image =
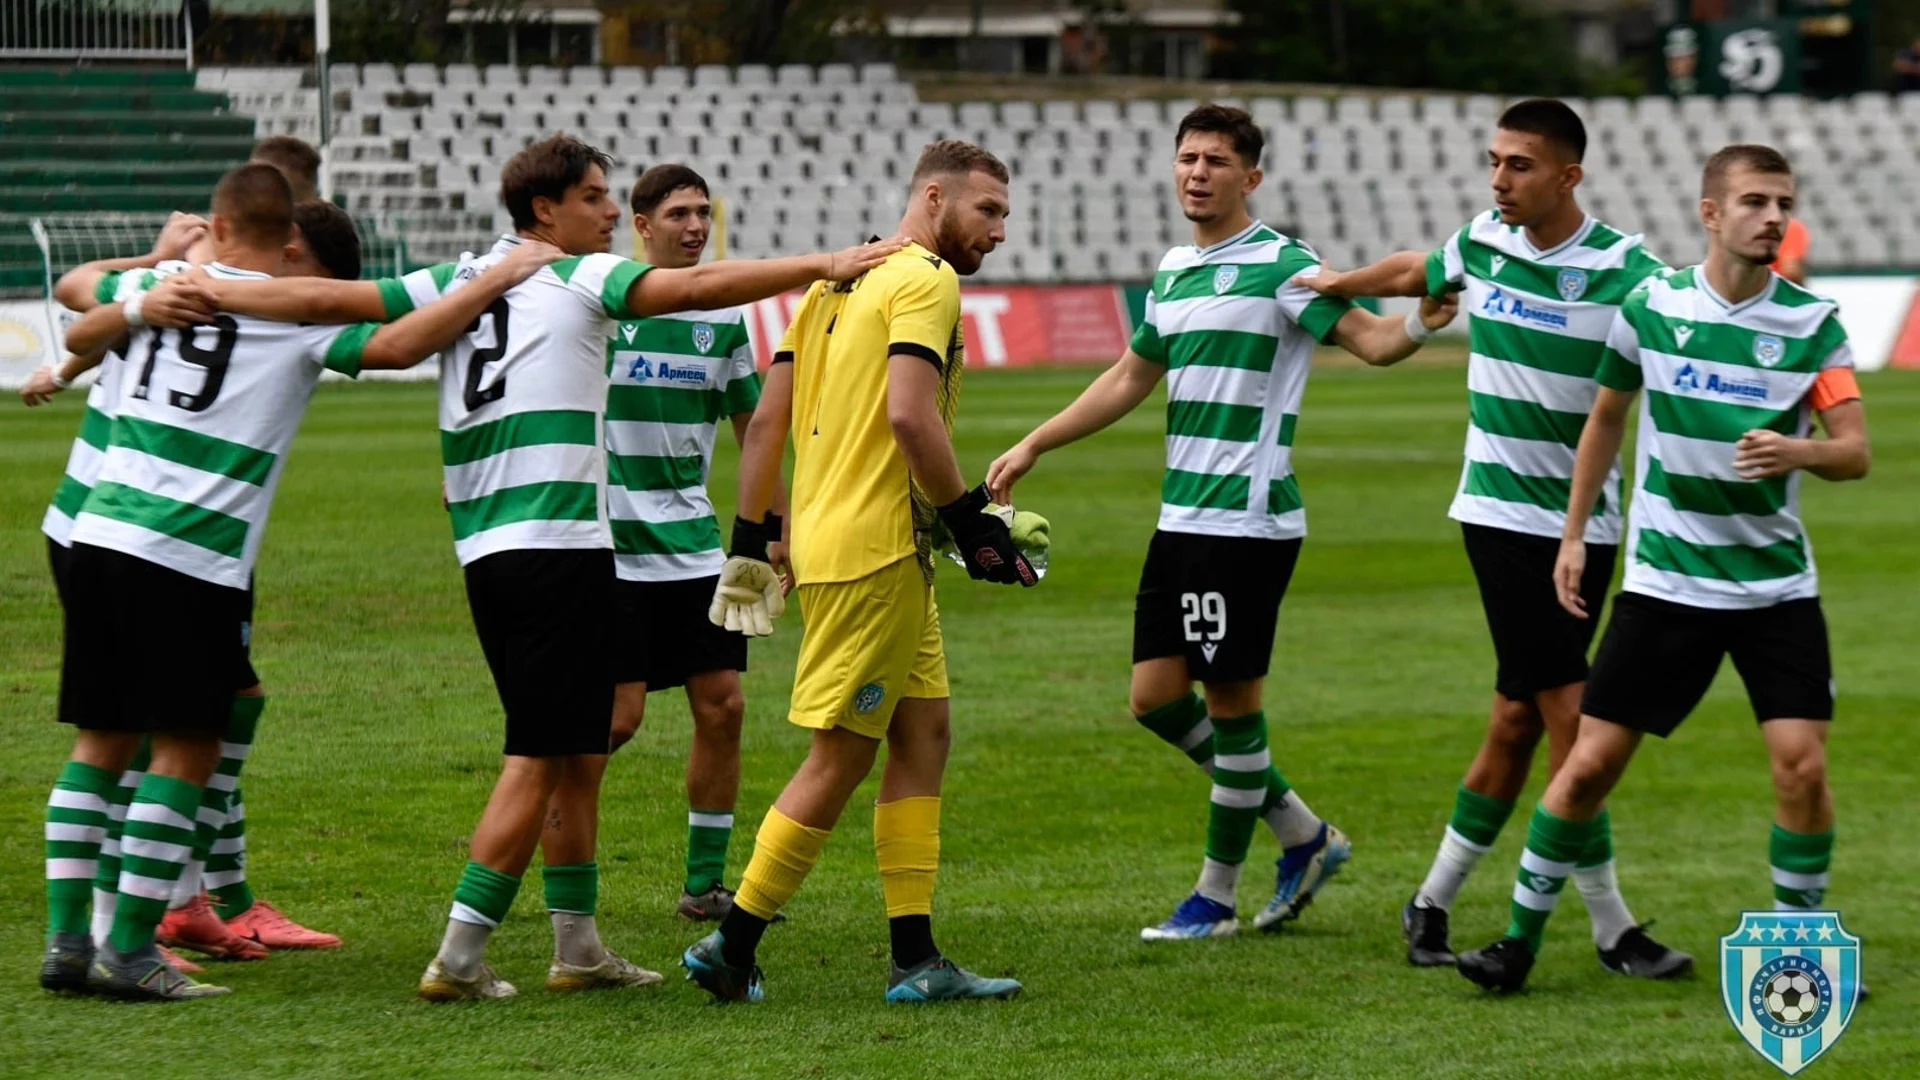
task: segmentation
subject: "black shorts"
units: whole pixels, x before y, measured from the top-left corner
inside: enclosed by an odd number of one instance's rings
[[[235,691],[247,690],[259,684],[260,680],[250,661],[250,655],[255,597],[253,581],[250,575],[242,606],[241,639],[241,648],[233,676]]]
[[[650,691],[684,686],[690,677],[717,671],[746,671],[748,637],[713,625],[707,616],[718,581],[717,576],[678,581],[616,581],[615,683],[644,683]]]
[[[240,649],[233,676],[235,691],[245,690],[257,685],[260,681],[250,662],[250,651],[254,601],[253,585],[250,578],[241,610]],[[68,593],[72,555],[70,548],[48,538],[49,560],[57,592],[64,612],[68,605]]]
[[[1236,682],[1264,677],[1269,669],[1279,610],[1300,552],[1301,539],[1276,540],[1157,531],[1151,539],[1136,600],[1132,662],[1179,656],[1186,660],[1190,677],[1204,683]]]
[[[66,626],[59,710],[60,721],[91,730],[217,737],[225,730],[234,692],[233,673],[242,661],[241,629],[246,592],[214,584],[115,550],[77,543],[70,550],[65,568]]]
[[[1496,653],[1497,667],[1495,690],[1512,701],[1530,701],[1537,693],[1584,681],[1589,676],[1588,656],[1618,556],[1618,546],[1589,544],[1581,591],[1590,618],[1578,620],[1559,605],[1552,575],[1560,547],[1560,540],[1506,529],[1462,523],[1466,552],[1473,569]]]
[[[465,567],[467,594],[476,629],[506,715],[505,755],[540,757],[609,753],[613,696],[612,637],[614,629],[613,555],[609,549],[532,549],[500,552],[480,558]]]
[[[1707,609],[1625,592],[1615,596],[1613,614],[1596,656],[1582,705],[1583,713],[1662,738],[1670,734],[1701,700],[1713,681],[1723,656],[1730,655],[1745,685],[1757,721],[1785,718],[1830,720],[1833,712],[1833,687],[1827,629],[1818,599],[1792,600],[1766,608],[1735,610]]]

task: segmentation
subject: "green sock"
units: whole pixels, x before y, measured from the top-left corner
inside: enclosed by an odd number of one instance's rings
[[[1545,927],[1576,861],[1585,848],[1592,823],[1563,820],[1537,805],[1531,820],[1527,843],[1516,878],[1510,909],[1511,920],[1507,936],[1524,938],[1536,955],[1542,947]]]
[[[1255,712],[1241,717],[1212,719],[1214,751],[1206,857],[1219,863],[1237,866],[1245,861],[1257,823],[1268,796],[1269,774],[1273,772],[1266,740],[1265,713]]]
[[[1514,811],[1516,804],[1514,800],[1498,800],[1472,791],[1462,784],[1456,791],[1453,813],[1448,826],[1462,838],[1483,849],[1492,846]]]
[[[1190,692],[1187,696],[1160,706],[1135,719],[1161,739],[1184,753],[1197,765],[1210,770],[1214,753],[1214,727],[1207,715],[1204,703],[1197,694]]]
[[[698,896],[723,883],[726,859],[734,818],[732,809],[708,810],[690,809],[688,817],[688,837],[684,893]]]
[[[1590,830],[1586,841],[1576,861],[1576,869],[1583,870],[1604,865],[1614,859],[1611,839],[1610,818],[1608,810],[1602,809],[1598,816],[1589,823]]]
[[[471,860],[465,867],[455,891],[452,918],[458,921],[493,927],[498,925],[507,915],[521,883],[521,877],[494,870]]]
[[[88,934],[91,891],[108,822],[108,801],[117,779],[116,773],[70,759],[64,765],[48,798],[45,827],[45,864],[49,933]]]
[[[220,827],[207,853],[204,879],[221,919],[232,919],[252,906],[254,898],[245,878],[245,814],[239,779],[268,699],[263,696],[236,696],[233,700],[229,722],[222,739],[221,758],[214,775],[209,782],[209,789],[222,788],[227,801]]]
[[[1771,830],[1769,850],[1775,910],[1812,910],[1821,908],[1829,881],[1829,871],[1835,835],[1833,830],[1815,834],[1795,833],[1775,823]]]
[[[596,913],[598,889],[598,870],[596,861],[585,863],[542,867],[542,874],[546,907],[552,912],[592,916]]]
[[[93,885],[93,935],[97,941],[104,941],[108,934],[117,904],[121,863],[120,852],[126,815],[135,793],[150,763],[150,747],[145,739],[125,772],[120,775],[108,796],[108,820]]]
[[[123,832],[119,894],[109,940],[113,949],[123,954],[138,951],[153,942],[155,930],[165,913],[175,885],[189,858],[195,837],[194,816],[200,802],[201,788],[183,779],[149,772],[142,780],[130,806]]]

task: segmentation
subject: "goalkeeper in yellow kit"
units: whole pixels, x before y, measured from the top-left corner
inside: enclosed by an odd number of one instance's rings
[[[752,635],[768,634],[783,605],[781,585],[766,557],[774,532],[764,520],[789,430],[795,442],[790,556],[806,618],[791,705],[791,722],[813,730],[809,754],[764,820],[732,909],[718,930],[685,951],[688,977],[722,1001],[759,1001],[763,993],[755,954],[762,934],[810,871],[853,791],[870,772],[882,739],[889,747],[874,817],[875,846],[889,919],[893,959],[887,1001],[908,1002],[1014,996],[1018,982],[973,976],[942,956],[932,940],[930,913],[939,846],[940,789],[950,741],[948,686],[933,580],[935,523],[945,528],[972,578],[1031,587],[1039,577],[981,487],[966,488],[949,438],[954,400],[964,364],[958,286],[1005,237],[1008,171],[992,154],[965,142],[942,141],[927,146],[916,167],[901,234],[912,243],[864,275],[842,284],[818,283],[806,294],[778,351],[745,442],[733,542],[711,613],[714,621]]]

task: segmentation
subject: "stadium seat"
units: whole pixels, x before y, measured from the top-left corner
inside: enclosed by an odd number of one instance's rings
[[[672,91],[688,89],[691,84],[689,73],[684,67],[663,66],[651,69],[649,79],[650,86],[657,91]]]

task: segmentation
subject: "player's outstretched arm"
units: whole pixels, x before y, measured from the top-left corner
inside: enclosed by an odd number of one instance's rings
[[[1456,315],[1458,307],[1457,294],[1449,294],[1443,298],[1421,297],[1420,308],[1401,319],[1379,316],[1357,307],[1345,312],[1335,325],[1330,336],[1330,341],[1370,365],[1387,366],[1396,363],[1419,349],[1433,332],[1445,327]]]
[[[1627,417],[1638,390],[1623,390],[1601,385],[1579,440],[1561,545],[1554,572],[1555,586],[1560,605],[1578,618],[1589,618],[1581,592],[1586,552],[1585,531],[1607,476],[1617,458],[1624,438]]]
[[[566,255],[559,248],[543,243],[530,241],[521,243],[499,261],[463,286],[375,331],[360,352],[360,366],[363,370],[406,369],[445,349],[472,326],[493,302],[542,268]]]
[[[1122,357],[1093,381],[1072,403],[1042,424],[989,465],[985,482],[996,503],[1011,505],[1011,487],[1034,467],[1040,455],[1097,433],[1140,406],[1164,376],[1167,368],[1144,358],[1129,348]]]
[[[830,253],[756,260],[726,260],[683,269],[653,269],[636,280],[627,292],[625,318],[642,318],[686,310],[703,310],[742,305],[803,288],[818,280],[844,281],[865,272],[905,246],[905,239],[896,237]]]
[[[1832,482],[1865,478],[1872,462],[1862,401],[1856,396],[1835,403],[1817,413],[1826,438],[1797,439],[1762,428],[1746,432],[1735,446],[1734,468],[1745,479],[1756,479],[1783,476],[1799,468]]]
[[[70,387],[71,383],[85,372],[100,365],[108,349],[102,348],[90,353],[68,355],[59,365],[43,365],[34,371],[20,390],[20,395],[25,405],[35,407],[49,402],[55,394]]]
[[[183,259],[190,248],[207,233],[209,226],[206,220],[196,215],[174,212],[158,237],[152,251],[142,256],[92,261],[70,270],[59,279],[54,288],[54,298],[70,310],[86,312],[102,303],[96,293],[99,281],[106,273],[151,268],[164,261]]]
[[[1349,299],[1362,297],[1423,296],[1428,292],[1426,271],[1427,253],[1416,251],[1403,251],[1386,257],[1368,266],[1345,271],[1323,268],[1317,275],[1295,279],[1301,284],[1322,295]]]

